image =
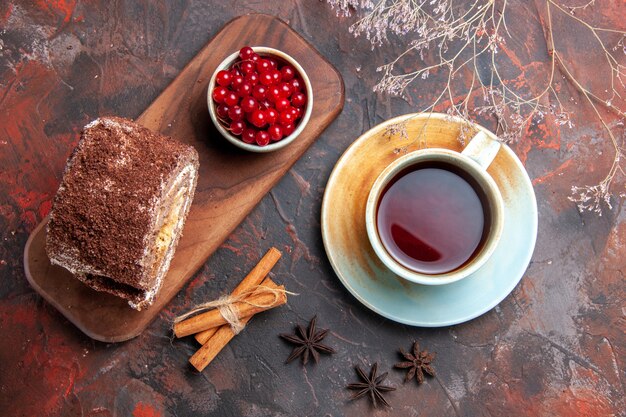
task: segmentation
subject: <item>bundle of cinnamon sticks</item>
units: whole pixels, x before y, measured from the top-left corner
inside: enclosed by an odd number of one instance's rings
[[[287,293],[282,285],[277,285],[267,276],[273,267],[281,257],[281,252],[273,246],[259,262],[231,293],[232,298],[238,300],[230,305],[243,326],[257,313],[285,304],[287,300]],[[188,360],[196,370],[201,371],[210,363],[235,335],[232,327],[219,310],[213,309],[181,321],[174,325],[174,333],[176,337],[182,337],[194,334],[195,339],[203,346]],[[256,288],[268,289],[264,292],[255,292]],[[237,299],[245,297],[241,300]]]

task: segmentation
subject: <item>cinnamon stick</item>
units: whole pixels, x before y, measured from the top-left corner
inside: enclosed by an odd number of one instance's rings
[[[277,294],[268,292],[249,296],[243,301],[235,302],[232,305],[239,319],[250,316],[269,309],[285,304],[287,300],[284,290],[284,286],[278,286],[269,279],[266,286],[270,288],[281,292]],[[219,310],[214,309],[174,324],[174,335],[179,338],[203,331],[209,329],[221,326],[228,323]]]
[[[231,294],[233,296],[237,296],[246,291],[260,284],[281,257],[281,252],[272,246],[259,262],[238,285]],[[195,339],[203,345],[217,332],[218,328],[212,328],[196,334]]]
[[[189,360],[189,361],[196,370],[200,372],[204,369],[235,336],[230,326],[226,325],[221,326],[221,327],[213,329],[215,332],[196,352]],[[262,283],[262,285],[270,286],[275,285],[270,278],[266,278]],[[249,316],[241,319],[240,322],[245,325],[251,320],[253,316]]]

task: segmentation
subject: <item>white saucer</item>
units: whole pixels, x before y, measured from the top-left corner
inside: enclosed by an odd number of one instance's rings
[[[460,151],[462,147],[457,139],[463,122],[442,114],[411,114],[398,117],[376,126],[357,139],[340,158],[332,172],[326,188],[322,208],[321,223],[324,245],[331,264],[342,283],[360,302],[377,313],[394,321],[415,326],[434,327],[446,326],[465,322],[483,314],[497,305],[511,292],[523,276],[530,261],[536,241],[538,220],[536,198],[528,175],[520,161],[510,148],[504,144],[488,170],[500,189],[504,201],[505,223],[500,241],[493,255],[481,269],[463,280],[448,285],[428,286],[411,283],[395,275],[380,262],[370,245],[365,228],[365,205],[370,188],[380,172],[392,161],[407,152],[428,147],[439,147]],[[405,124],[406,136],[388,127]],[[480,126],[474,124],[473,128],[494,135]]]

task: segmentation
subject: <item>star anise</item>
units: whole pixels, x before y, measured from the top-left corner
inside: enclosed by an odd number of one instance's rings
[[[316,332],[316,316],[310,321],[307,332],[301,325],[297,324],[295,334],[279,334],[280,337],[296,345],[289,357],[287,358],[286,363],[288,363],[301,356],[303,366],[307,364],[310,356],[312,356],[315,363],[317,363],[319,359],[319,352],[330,354],[335,353],[334,349],[324,344],[320,343],[325,337],[329,330],[325,329]]]
[[[357,399],[368,394],[375,408],[380,403],[381,403],[388,407],[390,406],[382,394],[384,392],[393,391],[397,388],[389,386],[382,385],[382,383],[388,374],[388,371],[379,376],[376,376],[378,363],[374,363],[368,377],[358,365],[355,368],[357,373],[363,382],[349,384],[347,388],[351,390],[358,390],[351,398],[351,400]]]
[[[412,354],[407,352],[400,348],[400,354],[408,361],[399,362],[394,365],[395,368],[408,369],[404,382],[411,380],[415,377],[418,384],[424,383],[424,373],[434,377],[436,371],[432,368],[431,364],[435,357],[435,353],[430,353],[425,350],[420,352],[418,342],[415,341],[412,348]]]

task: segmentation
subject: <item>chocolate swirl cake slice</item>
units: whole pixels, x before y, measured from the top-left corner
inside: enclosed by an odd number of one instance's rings
[[[129,120],[115,117],[103,117],[92,122],[84,128],[79,142],[69,159],[59,188],[54,200],[47,228],[46,249],[51,262],[67,269],[87,285],[98,291],[105,291],[128,300],[130,306],[138,310],[150,305],[159,291],[175,251],[195,191],[199,162],[195,148],[153,132]]]

